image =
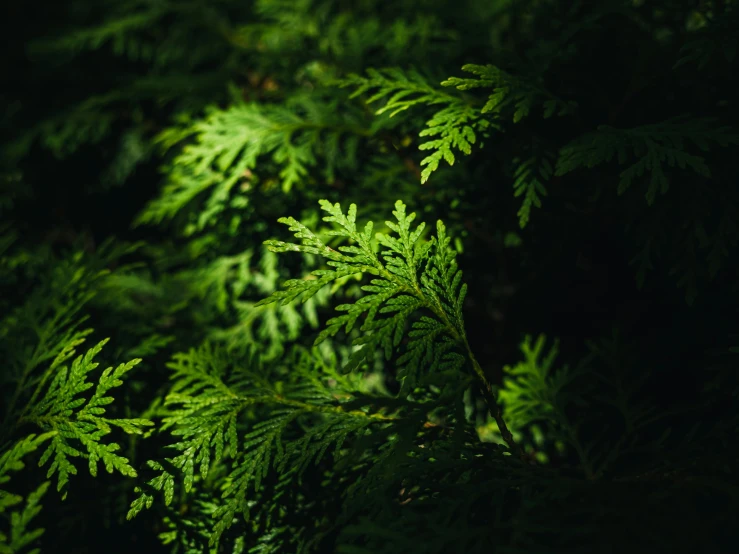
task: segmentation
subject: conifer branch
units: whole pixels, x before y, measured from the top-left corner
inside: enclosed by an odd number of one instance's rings
[[[377,348],[381,348],[386,358],[397,348],[406,332],[405,325],[410,315],[426,308],[436,317],[423,316],[412,324],[407,349],[398,360],[400,366],[401,394],[408,394],[415,388],[419,374],[442,370],[460,370],[467,358],[480,384],[491,414],[497,421],[512,452],[519,453],[516,443],[502,418],[494,390],[472,352],[466,336],[462,311],[466,289],[443,223],[437,221],[437,235],[426,242],[421,239],[425,226],[422,222],[412,231],[415,213],[407,214],[405,204],[397,200],[393,214],[397,220],[385,222],[394,234],[376,233],[376,240],[384,248],[378,257],[371,242],[372,222],[368,222],[361,233],[356,226],[357,207],[353,203],[345,215],[339,206],[322,199],[321,206],[329,215],[323,218],[339,227],[328,234],[348,238],[352,244],[339,247],[338,251],[330,248],[306,226],[291,217],[281,219],[302,242],[298,244],[267,240],[268,247],[275,252],[301,251],[324,256],[333,270],[314,270],[312,279],[286,281],[281,289],[262,301],[258,305],[278,302],[284,305],[302,297],[304,301],[323,287],[342,277],[359,273],[368,273],[376,278],[361,288],[368,293],[353,305],[340,305],[336,309],[347,314],[330,319],[315,341],[316,345],[335,334],[343,327],[348,334],[362,316],[366,316],[360,328],[363,334],[353,340],[353,344],[362,347],[352,355],[345,371],[357,369],[362,361],[372,359]],[[380,314],[393,314],[382,318]]]

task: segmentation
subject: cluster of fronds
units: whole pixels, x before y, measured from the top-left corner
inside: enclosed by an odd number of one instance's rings
[[[227,205],[242,208],[249,196],[245,194],[259,177],[252,172],[259,163],[260,168],[267,166],[265,156],[269,156],[278,169],[277,174],[281,188],[288,193],[296,183],[304,181],[312,167],[318,164],[319,156],[324,160],[324,176],[333,181],[337,163],[354,166],[359,137],[369,133],[364,128],[352,123],[351,119],[337,114],[337,105],[317,103],[307,98],[294,98],[286,105],[260,105],[252,103],[238,103],[225,110],[213,109],[206,118],[181,127],[169,128],[159,139],[167,147],[171,147],[191,136],[195,136],[195,142],[184,146],[169,168],[169,182],[158,199],[139,216],[138,223],[158,223],[173,217],[198,196],[209,190],[211,195],[199,211],[199,217],[189,225],[190,232],[201,230],[210,220],[215,219]],[[240,191],[232,192],[237,185]]]
[[[495,124],[477,116],[477,111],[462,100],[429,85],[428,81],[416,71],[405,72],[396,68],[382,70],[369,69],[366,77],[355,75],[338,82],[339,86],[355,88],[351,97],[356,97],[370,91],[374,93],[365,101],[369,104],[384,99],[386,104],[376,111],[376,116],[387,112],[392,117],[414,106],[445,106],[426,122],[426,127],[418,136],[439,137],[419,144],[419,150],[433,150],[431,154],[422,160],[420,164],[426,166],[421,173],[421,181],[425,182],[438,167],[442,159],[452,166],[455,161],[454,149],[470,155],[472,146],[477,140],[477,134],[485,131]]]
[[[352,448],[341,450],[349,438],[371,440],[366,432],[372,424],[382,429],[398,420],[400,426],[423,423],[424,413],[461,399],[460,392],[471,385],[471,380],[458,373],[466,364],[494,403],[493,390],[468,345],[461,311],[466,289],[442,222],[437,223],[437,237],[423,241],[424,223],[411,227],[416,214],[408,214],[402,201],[396,202],[395,222],[385,222],[395,236],[378,232],[377,240],[386,250],[375,252],[372,221],[360,231],[356,225],[356,206],[352,205],[346,214],[336,205],[323,200],[324,220],[336,224],[329,235],[342,237],[354,243],[333,249],[303,224],[292,218],[282,219],[301,241],[301,245],[268,240],[269,249],[276,252],[303,252],[325,257],[332,269],[314,270],[308,279],[287,281],[283,287],[257,305],[306,301],[335,280],[366,272],[375,278],[361,287],[365,294],[356,303],[337,306],[345,314],[330,319],[315,340],[316,347],[342,330],[350,334],[361,317],[361,334],[354,339],[355,351],[347,358],[342,373],[371,365],[378,350],[390,359],[406,335],[409,341],[398,361],[397,379],[402,383],[399,395],[392,403],[386,395],[374,397],[363,395],[361,378],[338,374],[335,358],[318,364],[297,364],[278,381],[267,373],[257,357],[248,357],[236,368],[228,369],[233,361],[208,345],[177,356],[171,365],[175,381],[164,406],[169,409],[162,426],[183,439],[171,447],[181,452],[177,456],[148,463],[159,475],[149,480],[128,514],[131,518],[154,502],[153,491],[163,491],[166,505],[171,504],[180,478],[185,492],[192,491],[198,473],[204,483],[215,466],[230,457],[235,463],[223,479],[222,500],[213,512],[214,526],[209,543],[216,543],[240,513],[246,515],[261,496],[260,484],[274,471],[298,480],[310,463],[318,463],[330,447],[336,460],[346,464],[345,456],[359,454]],[[258,409],[262,415],[252,427],[245,427],[244,420]],[[377,432],[372,440],[378,441],[388,450],[384,433]],[[296,437],[292,427],[298,423],[304,432]],[[259,511],[274,509],[265,500]],[[412,317],[414,322],[407,332],[405,323]],[[499,416],[493,403],[491,412]],[[409,396],[420,398],[409,403]]]
[[[739,207],[732,150],[739,145],[736,79],[737,1],[696,2],[405,0],[399,2],[316,0],[76,0],[43,23],[37,19],[9,43],[27,45],[8,56],[31,60],[4,97],[0,185],[0,407],[0,553],[152,548],[182,553],[581,552],[733,551],[739,507],[737,393],[735,322]],[[111,233],[113,243],[143,237],[139,249],[98,243]],[[277,217],[295,241],[278,240]],[[672,296],[675,284],[691,307]]]
[[[622,166],[633,160],[637,160],[620,172],[617,190],[618,195],[627,191],[635,180],[648,174],[649,180],[646,196],[649,205],[653,204],[658,194],[665,194],[670,187],[664,166],[688,169],[705,178],[712,176],[703,157],[689,152],[688,145],[703,151],[708,151],[712,143],[725,147],[739,144],[739,135],[729,127],[719,125],[717,121],[708,118],[698,119],[681,116],[658,124],[642,126],[634,129],[617,129],[606,126],[601,127],[595,132],[584,135],[561,149],[556,171],[556,175],[563,175],[582,167],[590,168],[616,159]]]
[[[97,372],[99,362],[95,361],[107,341],[103,340],[79,356],[75,352],[93,330],[81,328],[85,318],[81,312],[92,297],[100,279],[105,273],[78,255],[55,263],[50,273],[40,275],[41,283],[29,293],[27,299],[6,314],[0,322],[0,336],[3,356],[7,364],[3,379],[3,422],[0,431],[0,485],[12,487],[16,482],[11,472],[22,471],[32,457],[39,467],[46,467],[45,480],[36,489],[25,496],[5,490],[0,491],[0,514],[23,503],[21,510],[10,511],[10,533],[0,532],[0,547],[5,552],[19,552],[32,545],[44,530],[27,528],[41,508],[40,502],[55,476],[57,490],[64,499],[67,495],[71,477],[79,472],[75,459],[85,459],[91,475],[96,476],[101,462],[109,473],[116,472],[127,477],[136,477],[137,473],[126,457],[118,453],[122,445],[106,438],[116,428],[128,434],[143,434],[144,428],[154,424],[147,419],[108,417],[106,406],[115,401],[110,392],[123,384],[122,378],[141,361],[137,359]],[[123,253],[112,251],[97,262],[104,264]]]

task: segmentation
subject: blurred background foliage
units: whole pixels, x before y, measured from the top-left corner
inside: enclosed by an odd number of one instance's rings
[[[0,21],[5,39],[0,137],[0,350],[3,354],[0,485],[18,496],[0,496],[1,552],[129,552],[132,547],[177,552],[491,552],[648,552],[734,552],[739,499],[737,394],[739,194],[734,156],[739,145],[737,62],[739,7],[734,0],[587,1],[515,0],[68,0],[54,3],[5,3]],[[339,337],[310,350],[333,305],[361,298],[360,282],[352,276],[297,306],[255,305],[288,278],[299,278],[322,266],[317,256],[278,257],[261,244],[285,233],[276,219],[293,215],[338,248],[317,208],[319,199],[359,205],[362,221],[375,220],[379,232],[397,198],[429,224],[444,219],[469,289],[464,308],[468,340],[487,377],[498,386],[503,414],[525,454],[522,465],[501,454],[501,435],[477,390],[464,380],[454,385],[459,402],[430,401],[441,413],[423,433],[378,431],[379,448],[356,427],[346,449],[373,452],[349,468],[326,461],[310,466],[297,484],[271,472],[249,502],[253,518],[236,517],[216,547],[209,545],[222,491],[232,485],[227,462],[219,462],[188,491],[178,480],[169,507],[159,502],[127,522],[129,507],[152,465],[172,455],[167,427],[194,424],[169,404],[173,393],[197,396],[184,382],[183,356],[228,374],[238,367],[258,367],[278,395],[321,378],[320,391],[376,396],[389,406],[399,387],[393,360],[367,365],[358,380],[345,383],[336,371],[352,351]],[[74,474],[66,500],[47,487],[31,431],[17,407],[37,398],[32,386],[52,378],[55,358],[86,336],[111,339],[97,356],[105,367],[137,358],[107,410],[117,419],[152,419],[156,426],[124,430],[115,443],[139,476]],[[255,406],[238,423],[244,434],[275,414]],[[298,446],[315,422],[308,420],[284,440]],[[43,508],[29,524],[41,494]],[[427,398],[445,387],[437,382]]]

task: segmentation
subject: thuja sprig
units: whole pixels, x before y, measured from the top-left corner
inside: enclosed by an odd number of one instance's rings
[[[353,203],[345,214],[339,205],[321,199],[320,206],[327,214],[322,220],[335,225],[327,234],[348,239],[349,243],[334,250],[305,225],[291,217],[280,218],[300,240],[300,244],[271,240],[265,243],[272,252],[306,252],[324,257],[330,269],[315,270],[305,279],[292,279],[285,282],[282,288],[257,304],[262,305],[277,302],[284,305],[299,299],[304,302],[325,286],[347,276],[367,273],[373,278],[361,288],[365,294],[353,304],[341,304],[335,309],[343,313],[329,320],[315,341],[316,345],[335,335],[343,328],[347,334],[357,327],[362,333],[351,341],[356,348],[344,369],[348,372],[357,369],[366,360],[370,360],[379,348],[387,360],[399,348],[404,337],[409,339],[405,350],[398,360],[402,395],[411,394],[423,373],[460,371],[466,366],[471,368],[478,380],[489,408],[511,450],[518,453],[517,446],[502,417],[494,389],[471,350],[465,330],[462,308],[467,289],[443,222],[437,221],[437,234],[426,240],[422,239],[426,224],[421,223],[413,228],[416,213],[407,213],[405,204],[399,200],[395,203],[394,220],[385,222],[391,233],[377,233],[374,237],[381,248],[376,252],[372,232],[375,225],[368,221],[361,232],[356,226],[357,208]],[[412,323],[410,330],[406,331],[408,318],[419,311],[423,314]]]

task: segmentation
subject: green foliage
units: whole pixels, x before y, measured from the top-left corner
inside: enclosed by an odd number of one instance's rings
[[[238,323],[229,328],[214,330],[211,335],[214,340],[225,343],[230,350],[239,350],[258,341],[264,345],[263,358],[268,359],[282,355],[287,344],[298,339],[306,323],[312,328],[318,327],[318,318],[317,309],[327,304],[330,293],[329,289],[324,289],[303,303],[300,311],[293,306],[259,305],[255,301],[239,298],[233,299],[233,305],[238,313]],[[259,262],[259,270],[250,269],[244,281],[228,280],[231,284],[243,282],[245,288],[251,285],[261,297],[268,295],[278,288],[281,278],[277,263],[277,255],[265,249]]]
[[[42,281],[15,309],[6,314],[0,322],[0,329],[8,372],[3,377],[10,385],[4,385],[3,394],[4,418],[0,433],[0,485],[12,482],[9,472],[18,472],[26,468],[25,459],[41,448],[38,467],[49,465],[45,478],[57,477],[57,489],[66,499],[70,477],[79,473],[72,458],[86,458],[91,476],[97,475],[98,463],[102,461],[107,471],[135,478],[137,474],[127,458],[116,453],[121,447],[119,443],[102,440],[116,427],[129,434],[141,434],[145,426],[154,425],[151,421],[141,418],[105,418],[106,407],[115,400],[108,392],[124,383],[121,378],[141,360],[136,360],[106,369],[92,382],[90,378],[99,364],[95,361],[107,339],[75,358],[76,349],[93,330],[80,328],[85,319],[80,313],[95,294],[95,287],[105,274],[97,265],[103,265],[131,248],[102,251],[100,259],[87,261],[80,253],[55,263],[50,274],[41,274]],[[51,482],[45,481],[26,496],[24,509],[10,513],[10,535],[0,534],[0,546],[8,552],[19,552],[33,544],[44,529],[29,530],[28,525],[41,509],[40,501]],[[0,494],[0,513],[24,501],[24,496],[3,490]],[[30,427],[41,430],[42,434],[28,433]],[[84,395],[94,387],[93,394]]]
[[[307,98],[295,98],[286,106],[237,103],[226,110],[212,109],[206,118],[181,127],[167,130],[159,139],[166,147],[170,147],[189,137],[195,136],[195,142],[185,146],[169,167],[169,181],[160,197],[146,208],[138,219],[138,223],[159,223],[173,217],[189,203],[210,189],[214,188],[197,218],[188,228],[188,234],[200,230],[223,211],[226,206],[243,207],[247,197],[242,193],[251,189],[252,171],[263,157],[268,155],[279,168],[278,178],[284,192],[289,192],[295,184],[305,179],[310,169],[318,163],[319,152],[325,161],[324,175],[330,179],[334,173],[337,160],[344,157],[343,163],[353,163],[351,157],[357,148],[357,138],[366,132],[363,128],[355,126],[337,113],[335,105],[317,103]],[[241,192],[231,192],[238,184]],[[346,135],[346,145],[340,144]]]
[[[571,115],[578,105],[574,102],[566,102],[556,97],[536,83],[514,76],[498,67],[491,65],[483,66],[471,64],[463,65],[462,70],[471,73],[477,77],[472,79],[452,77],[441,83],[445,86],[451,86],[463,91],[479,88],[488,88],[494,90],[480,111],[484,113],[492,113],[500,117],[511,118],[514,124],[520,121],[529,115],[534,106],[540,103],[543,107],[543,115],[545,119],[556,115],[560,116]],[[512,118],[508,113],[513,110]]]
[[[5,449],[0,456],[0,484],[4,485],[11,480],[10,472],[19,472],[26,466],[22,458],[37,450],[39,446],[49,439],[54,433],[45,433],[40,435],[30,434],[20,439]],[[8,537],[0,531],[0,546],[5,548],[12,552],[11,546],[13,541],[20,540],[24,535],[28,520],[15,511],[11,518],[11,533],[10,544]],[[22,496],[0,489],[0,514],[4,514],[10,508],[19,504],[24,500]],[[49,484],[45,481],[37,491],[37,495],[34,501],[29,497],[25,511],[33,508],[39,498],[45,491]],[[33,538],[26,541],[24,538],[24,544],[32,542]],[[19,550],[22,546],[15,544]]]
[[[599,127],[597,132],[586,134],[562,148],[557,162],[556,175],[561,176],[582,167],[591,168],[602,163],[610,162],[615,158],[622,166],[636,157],[635,161],[620,173],[617,192],[622,195],[637,179],[648,173],[649,182],[646,194],[647,203],[652,206],[658,194],[665,194],[669,188],[669,182],[664,166],[689,169],[706,179],[712,175],[703,157],[688,152],[688,144],[705,152],[712,142],[724,147],[739,144],[739,136],[727,126],[719,126],[715,120],[706,118],[698,119],[681,116],[656,124],[623,130],[605,126]]]
[[[11,531],[10,538],[0,531],[0,552],[10,554],[22,552],[26,552],[30,554],[38,554],[41,550],[37,548],[27,549],[43,534],[44,529],[40,528],[34,529],[28,529],[31,520],[39,514],[41,507],[39,503],[49,486],[49,482],[44,482],[34,491],[28,495],[22,511],[14,511],[11,515]]]
[[[121,136],[117,154],[111,162],[101,179],[102,183],[110,187],[123,185],[127,179],[134,175],[136,168],[150,157],[152,149],[143,132],[139,129],[134,129]]]
[[[387,112],[392,117],[414,106],[430,106],[441,105],[445,106],[426,121],[425,128],[419,133],[419,137],[438,137],[419,144],[419,150],[433,150],[430,155],[421,160],[420,165],[425,167],[421,173],[421,182],[425,183],[433,172],[437,170],[442,159],[452,166],[455,161],[454,149],[470,155],[479,133],[484,135],[488,129],[497,128],[496,124],[480,117],[478,111],[461,99],[447,94],[429,85],[426,79],[415,71],[404,72],[396,67],[383,70],[369,69],[366,78],[355,75],[337,82],[338,86],[355,88],[351,98],[373,91],[372,95],[365,101],[368,104],[385,99],[385,105],[376,111],[377,116]]]
[[[221,501],[212,512],[213,526],[209,535],[210,545],[217,544],[223,533],[231,527],[239,513],[247,517],[253,504],[248,497],[260,493],[260,484],[275,470],[292,479],[298,479],[311,463],[317,464],[331,446],[336,457],[347,437],[360,433],[371,424],[381,424],[393,420],[391,416],[347,408],[357,384],[338,374],[333,364],[311,360],[318,352],[297,359],[286,381],[272,381],[267,373],[270,368],[254,356],[247,357],[238,369],[229,368],[230,358],[211,345],[205,344],[199,348],[176,356],[171,364],[173,385],[166,399],[166,414],[161,429],[168,430],[180,440],[170,446],[179,453],[163,462],[151,461],[147,465],[159,474],[137,490],[141,494],[131,505],[128,515],[129,520],[153,504],[155,491],[163,492],[166,505],[172,504],[180,477],[184,492],[189,492],[202,480],[207,480],[211,473],[224,471]],[[259,408],[265,416],[248,428],[243,425],[244,416]],[[299,422],[304,434],[292,438],[284,435]],[[234,461],[229,471],[223,465],[227,457]],[[324,375],[315,375],[316,365],[323,370]]]
[[[142,427],[154,424],[146,419],[114,419],[102,417],[105,412],[104,406],[111,403],[114,399],[106,395],[109,390],[122,384],[121,377],[135,366],[140,360],[133,360],[114,369],[110,366],[101,374],[92,397],[87,401],[77,395],[93,387],[93,383],[87,381],[87,376],[99,365],[92,361],[107,341],[107,339],[73,360],[69,367],[63,364],[71,359],[75,352],[73,348],[65,348],[52,363],[46,375],[54,375],[44,397],[21,413],[20,422],[34,423],[46,431],[53,431],[54,435],[38,464],[42,466],[52,460],[46,477],[58,473],[57,490],[61,491],[68,482],[70,474],[76,474],[77,470],[68,458],[85,456],[83,452],[72,446],[74,440],[86,449],[90,472],[94,477],[97,473],[98,462],[102,461],[109,473],[115,470],[126,476],[133,477],[137,475],[126,458],[115,453],[121,447],[116,443],[103,444],[100,439],[111,432],[111,426],[119,427],[127,433],[142,434]]]
[[[680,57],[674,65],[674,70],[684,65],[697,63],[699,69],[705,69],[712,60],[721,60],[731,65],[734,60],[739,42],[739,11],[732,2],[725,2],[723,6],[716,5],[714,13],[710,17],[707,13],[693,12],[691,24],[697,35],[680,47]]]
[[[39,15],[32,4],[15,3],[9,20],[0,145],[0,405],[0,552],[21,552],[324,553],[734,552],[738,495],[736,340],[739,196],[732,147],[737,147],[736,1],[583,1],[301,0],[73,0]],[[642,188],[647,201],[625,191]]]
[[[506,419],[516,428],[522,428],[533,423],[550,420],[558,410],[557,405],[560,401],[562,390],[573,377],[566,367],[554,374],[553,365],[558,353],[558,346],[556,342],[546,354],[544,354],[545,337],[540,335],[533,344],[531,337],[527,336],[520,347],[525,358],[514,366],[505,366],[504,371],[506,375],[499,395]]]
[[[38,140],[58,158],[62,158],[78,150],[82,145],[99,143],[111,130],[114,122],[112,114],[100,113],[98,106],[108,102],[108,98],[95,98],[76,106],[61,116],[44,121],[24,136],[8,150],[7,155],[20,158],[28,153],[34,142]]]
[[[426,310],[435,317],[423,316],[412,324],[406,353],[398,359],[398,379],[403,382],[402,389],[407,395],[416,387],[421,371],[450,373],[461,368],[466,361],[462,353],[468,352],[462,310],[466,289],[443,223],[437,221],[437,236],[428,241],[421,240],[425,227],[423,222],[412,229],[415,213],[407,214],[403,201],[396,201],[394,214],[396,222],[386,221],[386,225],[395,235],[379,233],[375,237],[383,249],[377,254],[372,243],[373,222],[368,222],[361,232],[356,226],[357,208],[353,203],[345,215],[340,206],[322,199],[321,207],[328,215],[322,219],[337,226],[329,235],[347,238],[353,243],[333,250],[304,225],[293,218],[281,219],[302,243],[296,244],[272,241],[266,243],[272,252],[300,251],[325,257],[333,269],[312,271],[312,279],[286,281],[284,287],[261,302],[287,304],[299,298],[307,300],[324,287],[338,279],[359,273],[368,273],[374,277],[369,284],[361,287],[365,294],[355,303],[338,305],[336,310],[347,313],[330,319],[315,341],[315,346],[335,335],[342,329],[349,334],[362,317],[361,334],[351,342],[356,348],[344,371],[356,370],[364,361],[371,361],[377,350],[382,350],[386,359],[390,358],[403,339],[408,320],[416,311]]]
[[[456,101],[455,98],[429,85],[427,80],[415,70],[405,71],[398,68],[389,68],[384,70],[368,69],[366,78],[360,75],[353,75],[337,82],[337,86],[355,88],[350,97],[354,98],[371,91],[375,91],[366,101],[367,105],[385,98],[385,105],[374,112],[379,115],[389,111],[390,118],[414,106],[448,104]]]
[[[522,229],[526,226],[530,219],[532,207],[541,208],[542,205],[540,196],[547,196],[547,191],[542,181],[547,182],[551,177],[553,172],[553,168],[551,163],[547,157],[543,157],[540,161],[534,158],[523,161],[519,159],[515,159],[516,169],[514,173],[514,196],[518,197],[523,196],[523,201],[517,214],[519,218],[519,224]]]

